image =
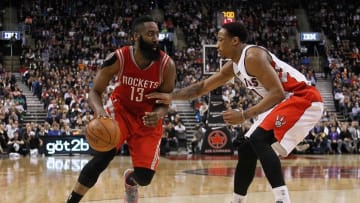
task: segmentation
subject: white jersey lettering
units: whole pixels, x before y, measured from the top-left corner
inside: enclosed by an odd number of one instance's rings
[[[122,76],[122,83],[123,85],[127,85],[136,87],[147,88],[151,88],[155,89],[159,87],[159,82],[152,81],[148,80],[146,80],[139,78],[135,78],[126,76]]]
[[[272,59],[271,65],[277,73],[285,91],[289,93],[293,92],[297,87],[309,84],[305,76],[293,67],[277,58],[276,56],[264,48],[263,47],[259,47],[263,49],[268,52]],[[264,97],[269,93],[257,79],[258,78],[248,75],[246,70],[245,63],[245,59],[246,51],[251,47],[258,47],[253,45],[247,45],[243,50],[238,63],[233,63],[233,70],[236,76],[244,83],[246,87],[254,91],[259,96]]]

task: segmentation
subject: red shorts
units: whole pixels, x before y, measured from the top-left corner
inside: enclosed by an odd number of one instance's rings
[[[127,111],[119,104],[113,104],[110,100],[106,106],[107,112],[118,122],[121,132],[121,136],[117,147],[118,151],[122,144],[127,143],[129,148],[131,159],[132,159],[133,167],[139,167],[148,168],[155,171],[158,166],[160,154],[160,145],[162,134],[162,120],[159,120],[158,127],[148,127],[143,125],[142,116],[139,112],[139,114],[131,113]]]
[[[307,136],[309,131],[319,122],[323,112],[323,104],[322,99],[318,91],[313,87],[309,86],[309,87],[300,92],[298,91],[274,107],[259,115],[245,136],[250,137],[257,127],[260,127],[266,130],[273,130],[275,137],[285,152],[278,153],[286,157],[295,147],[299,143]]]

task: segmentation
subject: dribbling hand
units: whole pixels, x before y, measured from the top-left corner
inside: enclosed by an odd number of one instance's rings
[[[103,108],[102,110],[95,112],[94,117],[97,118],[111,118],[108,114]]]
[[[155,112],[145,112],[145,116],[143,118],[143,123],[144,125],[149,127],[153,127],[157,126],[159,119],[160,119],[163,117],[159,114],[161,113]]]

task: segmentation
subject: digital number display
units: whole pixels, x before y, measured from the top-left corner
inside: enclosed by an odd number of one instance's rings
[[[222,23],[224,24],[232,22],[236,21],[235,20],[235,12],[233,11],[224,11],[222,12],[223,16],[223,21]]]
[[[226,18],[233,18],[234,20],[235,16],[235,13],[232,11],[223,11],[225,12],[221,12],[223,13],[223,17]]]

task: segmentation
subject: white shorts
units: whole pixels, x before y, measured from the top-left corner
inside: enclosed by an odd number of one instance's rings
[[[322,116],[323,111],[324,107],[322,102],[299,101],[303,99],[295,98],[287,99],[282,102],[274,107],[263,113],[259,115],[252,125],[249,130],[245,135],[246,137],[250,137],[256,128],[260,127],[266,130],[274,130],[274,135],[278,142],[275,142],[272,146],[276,153],[284,157],[291,153],[294,148],[307,136],[309,132],[315,125],[319,121]]]

